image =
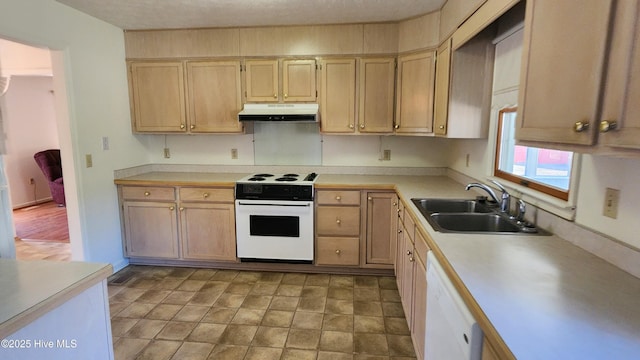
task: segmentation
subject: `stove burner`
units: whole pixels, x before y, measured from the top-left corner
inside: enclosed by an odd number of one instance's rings
[[[256,174],[252,176],[254,177],[258,177],[263,178],[271,177],[275,176],[273,174],[261,173],[260,174]]]
[[[283,176],[285,177],[281,177],[274,180],[279,181],[288,182],[297,181],[297,178],[293,177]]]
[[[297,177],[300,175],[292,173],[287,173],[289,174],[284,174],[283,177]]]
[[[250,181],[262,181],[267,180],[263,177],[255,176],[252,177],[247,180]]]

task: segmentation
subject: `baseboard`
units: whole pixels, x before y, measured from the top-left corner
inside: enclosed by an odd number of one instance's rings
[[[11,204],[13,205],[12,210],[16,210],[37,205],[48,202],[53,201],[52,197],[47,197],[49,198],[39,199],[37,200],[15,205],[16,204]]]

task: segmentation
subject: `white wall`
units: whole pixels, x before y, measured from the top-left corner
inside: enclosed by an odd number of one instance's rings
[[[65,173],[65,186],[76,190],[71,193],[66,189],[73,259],[111,263],[118,269],[127,264],[122,255],[120,224],[116,189],[113,183],[113,170],[148,163],[149,158],[140,140],[131,134],[123,35],[122,30],[51,0],[3,0],[0,15],[0,37],[53,50],[54,87],[56,91],[56,112]],[[111,150],[103,152],[100,147],[102,135],[110,138]],[[84,165],[84,154],[93,154],[93,167],[87,169]],[[56,83],[57,74],[63,75]],[[80,245],[73,245],[76,239]]]
[[[575,223],[606,235],[640,249],[640,239],[637,220],[640,216],[640,170],[640,160],[583,155],[578,176],[579,184],[576,202],[576,216]],[[515,103],[517,97],[512,90],[519,82],[521,43],[521,37],[516,40],[498,44],[494,77],[494,107],[492,111],[489,140],[459,140],[452,144],[450,156],[450,168],[469,176],[483,181],[492,174],[497,115],[497,110],[504,104]],[[607,187],[621,190],[618,218],[614,220],[603,216],[604,192]],[[471,158],[467,168],[465,158],[468,153]]]
[[[53,79],[49,76],[20,76],[11,76],[10,86],[5,96],[3,110],[5,132],[7,136],[5,162],[12,204],[13,208],[24,207],[51,198],[48,182],[32,156],[37,152],[48,149],[59,149],[59,143],[54,110]],[[28,183],[31,178],[35,180],[34,184]]]
[[[48,49],[28,46],[0,38],[0,63],[2,67],[2,71],[3,76],[20,75],[35,75],[52,76],[52,67],[50,54]]]

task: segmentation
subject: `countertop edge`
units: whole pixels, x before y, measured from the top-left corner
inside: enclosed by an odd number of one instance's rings
[[[108,278],[113,272],[113,268],[111,264],[106,264],[96,271],[80,279],[68,287],[63,289],[44,300],[9,319],[0,325],[0,339],[6,338],[17,331],[26,326],[47,313],[91,287]]]

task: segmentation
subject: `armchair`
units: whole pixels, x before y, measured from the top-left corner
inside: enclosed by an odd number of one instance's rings
[[[59,149],[50,149],[39,152],[34,155],[35,160],[45,176],[48,182],[53,200],[60,206],[66,206],[63,182],[63,178],[60,151]]]

